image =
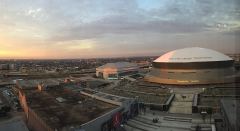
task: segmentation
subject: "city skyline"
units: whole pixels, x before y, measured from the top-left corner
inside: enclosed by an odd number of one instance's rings
[[[214,0],[210,1],[202,0],[190,0],[184,1],[170,0],[148,0],[150,1],[138,0],[131,1],[125,0],[118,1],[104,0],[97,0],[93,1],[83,0],[79,1],[75,0],[68,1],[60,0],[47,1],[47,0],[33,2],[29,0],[20,1],[16,0],[12,1],[2,0],[0,4],[0,59],[5,58],[17,59],[26,58],[32,59],[77,58],[119,57],[153,55],[158,55],[171,50],[187,47],[200,47],[213,49],[225,53],[240,53],[239,48],[240,12],[238,8],[240,4],[238,0],[225,1]]]

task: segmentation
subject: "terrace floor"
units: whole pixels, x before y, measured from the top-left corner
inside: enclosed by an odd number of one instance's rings
[[[169,91],[169,89],[165,89],[158,87],[153,87],[139,86],[137,82],[133,82],[121,81],[119,84],[112,88],[104,88],[99,91],[115,95],[132,98],[136,98],[141,102],[148,103],[163,104],[167,101],[171,94]]]

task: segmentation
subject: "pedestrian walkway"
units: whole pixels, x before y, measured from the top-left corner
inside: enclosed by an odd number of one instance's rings
[[[181,114],[171,114],[164,112],[155,111],[147,110],[148,111],[144,114],[145,113],[141,113],[137,116],[132,119],[131,119],[124,125],[124,129],[127,131],[195,131],[197,127],[198,126],[202,127],[200,128],[206,131],[211,131],[211,125],[212,124],[203,122],[201,116],[197,115]],[[157,117],[158,121],[154,123],[152,119],[156,119]]]
[[[148,113],[148,114],[138,116],[133,119],[129,120],[125,126],[126,131],[190,131],[192,126],[190,122],[172,121],[165,120],[163,116],[153,116],[153,115]],[[152,119],[157,117],[158,118],[158,122],[156,123],[154,123]]]
[[[188,114],[192,114],[192,108],[193,94],[175,94],[175,97],[171,104],[169,111],[169,113],[173,113]]]

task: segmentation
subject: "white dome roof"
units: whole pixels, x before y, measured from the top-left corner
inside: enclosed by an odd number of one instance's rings
[[[155,60],[153,61],[156,62],[168,62],[172,63],[185,62],[201,62],[218,61],[227,61],[232,60],[231,58],[219,52],[209,49],[197,47],[190,47],[192,48],[187,48],[179,49],[172,51],[169,52],[161,56]]]

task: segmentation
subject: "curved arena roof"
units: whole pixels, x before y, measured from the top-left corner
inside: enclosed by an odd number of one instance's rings
[[[154,62],[159,63],[177,63],[200,62],[220,61],[229,61],[233,60],[229,57],[219,52],[209,49],[202,48],[198,47],[190,47],[192,48],[187,48],[179,49],[172,51],[169,52],[161,56],[154,61]]]
[[[115,63],[108,63],[104,65],[97,68],[98,69],[105,69],[109,68],[114,69],[120,69],[129,68],[136,67],[137,69],[138,65],[137,64],[128,62],[117,62]]]

